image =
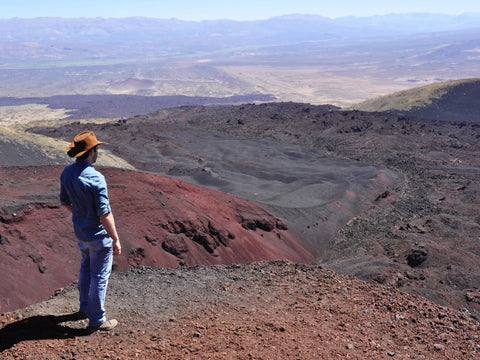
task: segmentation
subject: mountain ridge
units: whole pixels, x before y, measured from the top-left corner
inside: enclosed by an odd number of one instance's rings
[[[51,32],[50,28],[44,28],[51,23],[57,23],[58,29],[55,33],[59,37],[62,33],[62,29],[68,30],[69,26],[78,31],[74,26],[80,26],[81,31],[77,35],[84,36],[113,33],[129,33],[141,30],[153,30],[159,35],[166,33],[186,33],[193,30],[205,29],[206,33],[200,34],[205,35],[222,30],[227,34],[234,31],[226,31],[230,25],[233,29],[238,30],[237,26],[242,26],[244,30],[250,27],[256,30],[265,26],[278,30],[284,27],[294,28],[301,22],[304,26],[304,30],[321,26],[330,26],[334,29],[356,29],[363,28],[362,35],[386,30],[390,33],[405,34],[428,32],[447,31],[479,27],[480,14],[468,13],[456,15],[452,15],[429,13],[407,13],[405,14],[393,14],[358,17],[349,16],[334,18],[334,19],[319,15],[305,14],[293,14],[273,17],[265,19],[244,21],[228,19],[193,21],[189,21],[173,18],[167,19],[146,17],[98,18],[71,18],[53,17],[31,18],[0,18],[0,27],[3,31],[0,36],[0,40],[23,40],[22,31],[14,33],[7,30],[12,26],[23,28],[27,31],[35,30],[40,25],[44,30],[36,34],[37,37],[44,32]],[[351,32],[349,36],[360,36]],[[92,23],[97,25],[92,27]]]
[[[352,107],[354,109],[369,111],[388,112],[430,119],[446,121],[472,121],[476,122],[480,121],[480,78],[474,78],[470,79],[464,79],[441,82],[398,92],[380,97],[368,100]]]
[[[100,45],[112,48],[122,45],[136,46],[144,52],[151,51],[152,46],[161,44],[163,49],[173,52],[178,51],[217,51],[234,47],[284,45],[314,41],[335,41],[356,40],[372,38],[388,38],[418,34],[424,35],[445,32],[480,30],[480,16],[452,16],[431,14],[431,20],[425,21],[424,14],[407,14],[361,18],[351,18],[331,19],[315,15],[292,15],[254,21],[214,20],[195,22],[172,19],[138,18],[43,18],[21,19],[0,19],[0,42],[4,52],[16,44],[26,46],[33,45],[45,47],[58,46],[58,51],[62,50],[80,56],[82,51],[99,51],[96,47]],[[134,49],[128,51],[135,53]]]

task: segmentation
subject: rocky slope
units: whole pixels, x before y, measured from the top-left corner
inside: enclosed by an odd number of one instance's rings
[[[275,174],[268,166],[269,162],[275,163],[286,156],[270,158],[271,152],[258,152],[248,160],[237,161],[243,152],[251,151],[252,147],[232,150],[232,156],[220,157],[220,163],[229,165],[226,169],[216,165],[219,151],[206,152],[211,139],[249,139],[294,145],[314,151],[321,162],[326,162],[323,156],[349,162],[346,173],[338,173],[334,184],[343,179],[349,179],[351,186],[344,189],[343,196],[329,202],[318,202],[316,206],[287,206],[262,200],[262,206],[286,222],[290,231],[316,255],[320,263],[338,271],[402,288],[453,308],[465,308],[475,315],[480,311],[480,249],[476,240],[480,235],[480,222],[478,218],[479,168],[479,149],[480,126],[475,122],[450,122],[406,117],[392,114],[340,110],[334,107],[291,103],[268,104],[219,107],[182,107],[109,124],[93,125],[94,130],[117,145],[110,147],[114,153],[140,168],[188,178],[202,185],[227,191],[236,191],[235,181],[227,181],[231,189],[218,179],[227,180],[232,168],[254,176],[248,179],[248,183],[257,183],[257,178]],[[332,171],[322,170],[316,162],[309,163],[304,151],[284,151],[294,160],[283,168],[304,162],[312,168],[301,173],[313,173],[317,183],[326,183]],[[37,132],[51,136],[66,139],[81,128],[81,124],[70,124],[57,129],[33,129]],[[303,187],[307,194],[303,199],[315,198],[319,193],[330,194],[335,188]],[[353,170],[357,165],[364,169],[365,165],[376,166],[376,172],[371,168],[365,173]],[[206,174],[201,169],[217,169],[207,176],[195,177],[195,173]],[[257,187],[255,193],[264,193],[271,185]],[[291,178],[282,173],[284,182],[289,182]],[[114,140],[121,137],[127,140],[119,143]],[[210,140],[196,143],[195,138]],[[252,168],[266,170],[251,173]],[[341,168],[332,163],[331,169]],[[258,165],[253,158],[266,165]]]
[[[141,173],[117,169],[101,169],[109,184],[109,192],[119,234],[123,244],[123,255],[115,259],[114,268],[119,270],[141,265],[159,266],[167,268],[200,264],[206,265],[240,263],[272,259],[286,259],[301,263],[313,261],[314,257],[289,231],[286,224],[264,211],[257,204],[224,194],[153,174]],[[0,311],[14,310],[45,299],[56,289],[73,282],[78,276],[79,256],[69,213],[58,205],[59,178],[62,167],[46,167],[6,168],[0,169],[0,188],[3,196],[0,202],[0,271],[4,274],[0,287],[1,298]]]
[[[433,121],[388,114],[340,110],[333,107],[288,103],[221,107],[183,107],[108,124],[87,125],[109,142],[104,148],[137,168],[154,172],[161,172],[215,189],[246,190],[227,176],[236,168],[234,179],[244,174],[251,189],[262,189],[264,195],[271,189],[258,180],[276,179],[275,185],[288,184],[281,193],[301,178],[286,177],[287,164],[301,166],[301,174],[308,173],[303,164],[315,158],[311,173],[329,157],[351,171],[360,182],[354,182],[346,170],[341,177],[348,179],[341,191],[322,190],[305,181],[287,207],[284,196],[263,198],[259,208],[271,224],[285,224],[289,230],[276,227],[272,234],[263,230],[250,231],[236,222],[235,227],[261,235],[255,237],[262,247],[273,238],[292,239],[284,249],[298,248],[294,241],[298,239],[307,253],[315,253],[317,264],[371,281],[366,283],[316,266],[278,263],[186,268],[164,270],[141,267],[113,274],[109,313],[121,320],[123,325],[114,333],[82,337],[84,324],[68,321],[68,327],[56,326],[71,318],[57,316],[72,313],[77,308],[74,284],[49,301],[15,313],[3,314],[3,334],[19,334],[2,337],[5,356],[24,358],[36,353],[42,358],[85,358],[95,350],[108,358],[156,357],[193,358],[270,358],[281,354],[288,358],[421,358],[470,359],[478,357],[478,314],[480,305],[478,196],[480,185],[478,178],[480,126],[474,122]],[[136,181],[130,172],[108,169],[112,182],[112,194],[126,202],[125,197],[138,196],[134,202],[163,200],[187,187],[195,194],[191,185],[181,185],[161,194],[148,173],[142,173],[138,192],[126,191],[124,181]],[[156,247],[149,240],[156,238],[139,231],[143,246],[134,243],[123,263],[141,264],[143,249],[159,249],[158,242],[166,240],[176,226],[150,217],[137,221],[151,221],[161,233]],[[25,184],[17,189],[31,189],[31,194],[17,192],[11,203],[30,201],[41,185],[58,178],[54,171],[47,172],[40,182],[34,173],[23,172]],[[77,123],[58,128],[36,128],[30,130],[66,141],[87,124]],[[47,201],[38,201],[54,213],[52,225],[45,225],[46,211],[30,231],[41,232],[69,219]],[[237,144],[252,141],[248,147],[233,147],[229,157],[222,157],[222,147],[194,140],[207,134],[219,143]],[[261,152],[264,141],[285,145],[279,153]],[[259,167],[257,161],[267,164],[287,158],[296,162],[280,162],[282,171]],[[130,224],[139,209],[134,207],[123,210],[127,215],[120,223]],[[13,231],[16,217],[11,211],[3,217],[11,223],[1,231]],[[224,211],[234,211],[230,218],[242,219],[234,209],[243,206],[237,205],[216,214],[215,219],[221,218]],[[42,271],[40,258],[27,257],[37,273]],[[318,192],[341,197],[321,203]],[[3,241],[3,245],[20,244],[22,232],[14,232],[15,242]],[[14,186],[7,181],[16,170],[8,169],[1,186]],[[299,199],[319,202],[312,206],[303,207],[294,202]],[[212,258],[217,258],[198,242],[191,244]],[[178,265],[183,259],[161,250]],[[203,217],[195,214],[195,224],[208,224]],[[158,219],[168,219],[169,211],[158,213]],[[249,161],[239,149],[255,154]],[[320,183],[327,183],[328,177],[318,177]],[[36,211],[23,217],[35,219]],[[55,185],[51,185],[50,194],[56,193]],[[333,217],[342,213],[350,216]]]

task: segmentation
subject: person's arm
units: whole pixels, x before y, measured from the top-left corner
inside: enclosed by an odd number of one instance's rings
[[[119,238],[117,232],[113,215],[110,211],[108,214],[100,216],[100,218],[101,222],[107,233],[113,240],[113,254],[116,255],[120,255],[121,253],[121,246]]]
[[[64,184],[63,186],[63,182],[61,182],[60,195],[60,204],[66,208],[71,214],[72,212],[72,205],[67,193]]]

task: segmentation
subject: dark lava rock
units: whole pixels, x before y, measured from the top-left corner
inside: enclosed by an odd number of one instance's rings
[[[407,262],[409,266],[413,267],[417,267],[421,265],[427,260],[428,256],[428,252],[424,249],[415,249],[410,252],[407,256]]]

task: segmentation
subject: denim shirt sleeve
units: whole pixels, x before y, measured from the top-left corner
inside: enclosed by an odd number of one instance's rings
[[[61,205],[65,205],[67,206],[71,205],[71,201],[68,196],[67,192],[63,183],[61,183],[60,194],[60,201]]]
[[[104,177],[101,173],[96,172],[95,176],[91,179],[92,181],[92,186],[94,194],[96,211],[98,216],[106,215],[111,212],[111,209],[108,194],[107,185]]]

